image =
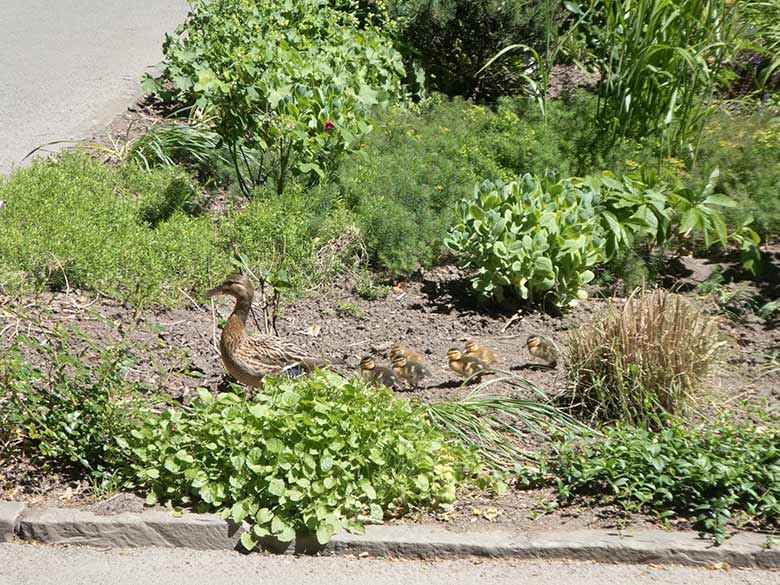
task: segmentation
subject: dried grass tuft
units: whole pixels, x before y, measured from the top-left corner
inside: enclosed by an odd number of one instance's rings
[[[680,414],[692,404],[718,359],[725,342],[717,320],[708,316],[683,296],[663,290],[635,292],[620,309],[613,305],[606,317],[598,319],[571,334],[565,358],[571,384],[568,396],[573,406],[589,413],[592,420],[619,421],[650,427],[660,427],[667,416]]]

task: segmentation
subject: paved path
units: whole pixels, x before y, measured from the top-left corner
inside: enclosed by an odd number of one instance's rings
[[[187,0],[0,0],[0,174],[6,173],[35,147],[51,141],[83,138],[99,125],[107,123],[114,115],[121,113],[140,91],[139,80],[141,75],[161,60],[161,46],[165,32],[173,30],[187,15]]]
[[[83,547],[66,548],[27,544],[0,544],[0,585],[134,585],[146,583],[163,583],[167,585],[227,584],[312,585],[368,584],[375,585],[471,585],[475,583],[553,585],[601,585],[615,583],[638,585],[719,585],[734,584],[777,585],[780,581],[780,572],[745,570],[712,570],[677,567],[606,565],[591,563],[483,561],[459,561],[431,562],[336,558],[286,557],[254,554],[246,556],[231,552],[199,551],[180,549],[98,549]]]

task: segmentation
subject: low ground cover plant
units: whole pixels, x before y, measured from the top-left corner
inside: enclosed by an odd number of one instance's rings
[[[27,292],[48,288],[55,290],[78,289],[97,291],[136,305],[173,306],[185,295],[207,289],[214,275],[229,272],[234,251],[238,249],[248,262],[266,273],[278,267],[281,258],[289,275],[289,292],[296,294],[318,283],[324,276],[318,268],[324,259],[318,257],[319,248],[343,232],[341,217],[320,217],[302,191],[289,190],[283,200],[272,191],[261,192],[248,206],[213,217],[205,211],[200,190],[190,176],[177,167],[161,167],[148,171],[132,164],[108,168],[82,154],[70,153],[56,160],[40,161],[0,182],[0,198],[5,202],[0,217],[0,289],[7,293]],[[326,264],[337,271],[338,257]]]
[[[149,387],[126,380],[127,369],[133,364],[132,354],[126,344],[97,342],[83,332],[58,327],[39,334],[35,337],[17,336],[11,348],[5,348],[0,363],[0,427],[39,463],[58,467],[89,479],[97,489],[116,487],[121,481],[119,473],[125,459],[118,438],[131,430],[134,417],[140,410],[159,398]]]
[[[479,456],[431,425],[421,404],[395,397],[390,390],[373,387],[358,379],[347,380],[335,374],[323,372],[305,378],[268,380],[262,393],[253,399],[230,393],[213,396],[204,390],[189,408],[148,414],[141,427],[133,431],[127,441],[135,459],[132,467],[137,484],[150,490],[149,500],[178,504],[200,503],[238,522],[247,520],[253,529],[242,536],[242,544],[251,550],[262,537],[272,536],[283,542],[292,541],[297,533],[313,533],[322,544],[343,528],[358,533],[369,518],[377,520],[418,508],[436,508],[454,501],[456,485],[480,472]]]
[[[661,289],[634,294],[620,309],[612,305],[607,314],[570,333],[565,359],[570,385],[564,399],[587,417],[600,421],[618,421],[651,428],[662,428],[669,416],[682,414],[696,402],[725,342],[719,330],[719,323],[682,296]]]
[[[602,502],[616,504],[630,511],[651,512],[663,520],[679,516],[693,519],[697,528],[720,542],[727,537],[729,526],[749,525],[777,529],[780,524],[780,449],[780,426],[776,417],[760,423],[734,423],[724,419],[693,428],[679,420],[669,427],[658,432],[622,425],[604,428],[603,434],[577,441],[565,441],[559,444],[558,458],[550,467],[556,475],[559,495],[564,502],[578,495],[590,495]]]

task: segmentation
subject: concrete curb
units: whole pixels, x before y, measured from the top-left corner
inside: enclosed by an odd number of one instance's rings
[[[310,536],[302,536],[290,544],[264,542],[264,548],[278,553],[363,554],[380,557],[390,556],[414,559],[444,559],[477,557],[511,559],[554,559],[583,560],[611,563],[646,563],[697,566],[725,563],[740,568],[780,568],[780,549],[769,548],[766,536],[753,533],[739,533],[718,547],[690,532],[668,532],[657,530],[626,531],[596,530],[542,532],[513,532],[504,530],[472,532],[455,532],[439,526],[403,525],[368,526],[364,535],[339,534],[325,547],[318,546]],[[215,515],[187,514],[177,518],[167,512],[152,511],[102,516],[87,511],[68,509],[34,509],[10,502],[0,502],[0,541],[13,535],[20,539],[45,543],[130,548],[149,546],[231,550],[240,548],[239,537],[248,526],[228,522]]]
[[[23,503],[0,501],[0,542],[9,542],[13,540],[18,526],[19,518],[26,507]]]

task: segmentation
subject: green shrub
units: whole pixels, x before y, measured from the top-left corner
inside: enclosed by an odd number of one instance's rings
[[[231,269],[231,258],[236,248],[255,270],[268,272],[284,268],[290,276],[289,285],[295,294],[327,277],[318,266],[320,250],[329,240],[342,234],[349,218],[340,216],[322,217],[317,214],[316,201],[308,201],[301,190],[289,191],[283,198],[270,191],[260,192],[247,207],[213,218],[204,213],[202,196],[190,177],[176,167],[162,167],[146,171],[133,164],[116,168],[104,166],[86,156],[72,153],[55,160],[37,162],[30,168],[21,170],[0,182],[0,198],[6,202],[0,214],[0,289],[9,292],[27,292],[44,288],[56,289],[73,288],[95,290],[137,305],[172,306],[186,293],[202,291]],[[341,257],[329,258],[328,273],[337,272]]]
[[[473,198],[461,201],[458,207],[460,223],[452,228],[447,245],[462,258],[462,267],[476,271],[471,284],[482,295],[502,302],[507,295],[532,302],[549,301],[561,307],[588,297],[584,287],[595,275],[591,268],[611,258],[618,250],[630,248],[635,234],[665,237],[669,218],[663,194],[627,177],[620,182],[607,172],[599,176],[570,179],[555,183],[526,175],[508,184],[485,182],[476,188]]]
[[[483,174],[494,176],[504,174],[492,159],[485,142],[474,139],[488,130],[494,115],[489,111],[460,101],[437,103],[419,114],[406,110],[393,110],[379,119],[376,131],[365,138],[362,152],[347,157],[341,165],[333,183],[323,185],[310,196],[320,201],[322,210],[343,208],[353,214],[374,264],[396,273],[412,271],[418,264],[429,265],[438,257],[446,231],[454,218],[453,203]]]
[[[565,354],[565,362],[570,385],[562,398],[594,420],[622,422],[656,428],[663,425],[670,415],[681,414],[695,402],[724,345],[717,321],[708,317],[683,297],[660,289],[631,297],[622,308],[611,307],[608,313],[577,329],[570,334]]]
[[[698,529],[713,536],[719,542],[725,539],[729,523],[744,521],[751,525],[777,529],[780,524],[780,448],[780,427],[775,421],[762,425],[719,421],[694,428],[681,422],[659,432],[624,426],[604,429],[604,435],[594,435],[582,441],[564,441],[558,444],[558,459],[551,467],[558,476],[558,488],[561,498],[567,499],[577,494],[593,495],[604,503],[616,504],[628,510],[651,512],[663,519],[679,516],[693,518]]]
[[[480,73],[483,66],[504,47],[521,38],[525,44],[541,49],[545,41],[545,4],[552,4],[552,16],[557,20],[567,15],[558,2],[545,2],[534,0],[388,0],[388,11],[396,20],[400,45],[408,60],[419,62],[427,75],[427,81],[431,88],[451,96],[460,96],[490,103],[501,96],[521,93],[525,86],[519,67],[508,59]]]
[[[192,217],[184,210],[193,199],[191,183],[185,174],[174,168],[158,169],[148,173],[132,167],[117,169],[105,167],[83,155],[67,154],[57,161],[36,162],[31,168],[21,170],[0,182],[0,198],[6,201],[0,216],[0,286],[7,291],[24,291],[45,286],[56,289],[71,287],[98,290],[115,297],[141,303],[146,300],[162,304],[174,303],[182,286],[188,289],[206,287],[210,256],[215,270],[228,268],[226,262],[215,253],[216,232],[212,221],[205,217]]]
[[[133,364],[131,354],[123,344],[99,344],[80,331],[58,328],[38,334],[39,339],[18,335],[11,347],[4,350],[0,365],[0,402],[4,402],[0,423],[17,438],[22,438],[24,448],[31,452],[36,458],[87,475],[97,487],[116,483],[116,472],[125,458],[116,437],[129,431],[134,417],[149,400],[147,387],[126,380],[127,369]],[[78,337],[78,344],[72,343]]]
[[[691,173],[690,182],[695,188],[705,182],[712,167],[719,167],[721,171],[717,187],[719,191],[725,193],[739,203],[728,215],[730,225],[739,225],[747,219],[753,218],[753,226],[765,239],[775,237],[780,233],[780,191],[777,187],[780,182],[780,120],[774,112],[757,113],[747,116],[735,115],[722,112],[712,118],[703,131],[698,163]]]
[[[204,390],[188,409],[148,415],[142,426],[132,432],[129,442],[136,460],[132,466],[139,484],[150,489],[150,501],[199,502],[238,522],[246,519],[253,528],[242,537],[243,545],[252,549],[259,539],[270,535],[287,543],[299,532],[314,533],[322,544],[343,528],[359,532],[368,518],[381,519],[386,512],[397,514],[413,508],[434,508],[454,501],[457,483],[477,470],[477,457],[430,425],[423,406],[394,396],[390,390],[374,388],[357,379],[346,380],[332,373],[322,372],[300,380],[267,380],[264,390],[253,400],[234,394],[211,395]]]
[[[373,28],[359,28],[355,15],[329,7],[327,0],[197,0],[192,6],[187,21],[166,41],[160,77],[147,79],[147,89],[164,97],[172,97],[205,111],[215,130],[228,146],[243,191],[248,195],[252,188],[271,178],[281,194],[290,175],[323,176],[340,153],[351,148],[357,139],[370,129],[368,116],[372,107],[394,102],[403,96],[400,79],[404,72],[401,57],[386,39]],[[244,147],[261,152],[265,160],[256,167],[245,162]]]
[[[593,267],[631,250],[637,237],[664,245],[676,238],[684,240],[695,234],[703,239],[705,248],[718,244],[724,247],[731,239],[742,245],[744,266],[755,271],[759,258],[757,235],[747,225],[730,235],[718,207],[735,205],[729,198],[713,193],[717,172],[700,193],[685,189],[667,191],[650,175],[646,183],[627,175],[619,180],[611,173],[605,171],[600,175],[567,179],[556,183],[527,175],[508,184],[486,181],[476,187],[473,198],[460,201],[458,208],[460,222],[451,229],[446,245],[461,257],[463,268],[473,270],[472,285],[481,295],[502,302],[508,294],[531,302],[551,302],[558,306],[570,305],[588,296],[583,286],[595,278]]]

